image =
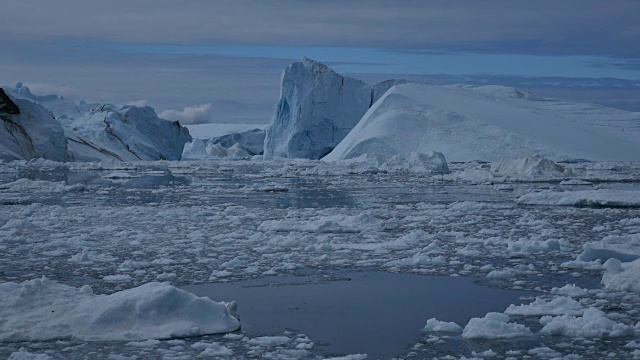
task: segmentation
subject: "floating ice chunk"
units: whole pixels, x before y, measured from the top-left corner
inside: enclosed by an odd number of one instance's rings
[[[540,319],[540,323],[544,326],[540,332],[546,335],[555,335],[573,337],[583,337],[587,338],[602,337],[618,337],[634,335],[633,327],[620,323],[618,323],[608,318],[605,313],[598,309],[591,307],[584,310],[584,314],[579,317],[569,315],[555,316],[544,316]]]
[[[570,174],[570,170],[567,170],[553,161],[539,156],[530,156],[526,157],[513,159],[504,159],[493,162],[491,165],[490,171],[496,176],[526,177],[530,178],[545,177],[562,177]]]
[[[429,151],[424,153],[411,152],[406,158],[400,155],[395,155],[380,166],[381,170],[396,171],[402,171],[422,173],[433,174],[444,174],[449,173],[449,168],[446,159],[442,153],[434,151]]]
[[[507,244],[507,251],[511,253],[522,254],[531,254],[543,252],[556,251],[560,251],[562,246],[561,245],[566,243],[566,241],[559,239],[549,239],[545,240],[533,239],[523,239],[519,240],[509,240]]]
[[[292,339],[286,336],[262,336],[254,338],[248,340],[247,343],[251,345],[266,346],[278,346],[283,345],[287,343]]]
[[[602,278],[602,283],[606,289],[619,291],[640,292],[640,259],[634,261],[629,263],[622,263],[619,259],[611,258],[605,262],[603,266],[605,270],[605,272]]]
[[[230,332],[239,329],[239,321],[228,314],[226,303],[212,301],[207,298],[201,298],[167,284],[159,283],[150,283],[131,289],[125,290],[109,295],[94,295],[90,287],[74,288],[44,278],[19,283],[0,283],[0,316],[3,320],[0,324],[0,342],[25,341],[40,341],[75,338],[88,341],[97,341],[161,339]]]
[[[201,160],[206,158],[207,156],[206,146],[203,140],[195,138],[192,142],[185,143],[182,154],[181,159],[184,160]]]
[[[533,302],[529,304],[518,305],[518,306],[512,304],[505,310],[505,314],[509,315],[530,316],[553,315],[562,315],[566,314],[573,315],[583,315],[584,310],[581,304],[575,300],[569,297],[561,297],[548,301],[538,298]]]
[[[612,235],[604,237],[601,241],[587,243],[583,245],[584,250],[577,258],[578,261],[591,261],[600,260],[604,262],[611,258],[615,258],[623,262],[630,262],[640,258],[640,234],[633,234],[629,235]]]
[[[96,262],[107,262],[114,261],[116,258],[112,256],[104,254],[99,253],[94,251],[89,251],[83,248],[83,251],[79,253],[72,256],[69,260],[71,262],[86,264]]]
[[[546,205],[569,206],[606,207],[640,207],[640,191],[603,189],[598,190],[566,191],[561,192],[548,190],[526,194],[517,199],[516,202],[521,205]]]
[[[270,231],[287,232],[296,231],[320,233],[355,233],[365,231],[382,231],[382,222],[366,213],[361,214],[353,216],[349,215],[339,215],[321,216],[311,220],[301,221],[303,220],[297,219],[266,220],[258,228],[259,231]]]
[[[530,329],[523,325],[509,322],[510,319],[508,315],[501,313],[490,312],[483,318],[472,318],[464,328],[462,336],[467,339],[502,339],[529,336],[533,335]]]
[[[369,357],[365,354],[353,354],[349,355],[336,357],[325,358],[322,360],[365,360]]]
[[[406,258],[390,261],[385,264],[385,266],[392,267],[415,266],[443,265],[447,263],[446,259],[441,255],[434,257],[429,256],[421,253],[418,253],[413,256]]]
[[[233,355],[233,351],[226,347],[215,342],[210,343],[202,342],[197,342],[190,346],[192,349],[201,350],[203,351],[199,355],[199,357],[217,357],[221,356],[225,357]]]
[[[557,288],[555,287],[551,289],[551,294],[562,295],[572,297],[582,297],[588,295],[589,291],[585,289],[579,287],[574,284],[570,285],[568,284],[561,288]]]
[[[501,270],[493,270],[487,274],[487,278],[494,279],[508,279],[512,278],[516,276],[516,271],[513,269],[505,269]]]
[[[429,332],[460,332],[463,328],[454,322],[448,322],[440,321],[435,318],[428,319],[426,326],[422,329]]]
[[[24,348],[20,348],[19,351],[15,352],[12,353],[7,360],[52,360],[53,358],[46,354],[39,354],[31,353]]]

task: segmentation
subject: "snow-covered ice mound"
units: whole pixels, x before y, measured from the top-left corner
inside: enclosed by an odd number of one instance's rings
[[[280,157],[318,159],[329,153],[349,132],[358,122],[373,103],[393,85],[404,82],[392,80],[370,85],[358,79],[342,76],[325,65],[304,57],[302,61],[291,64],[284,70],[281,80],[281,92],[271,124],[267,129],[264,150],[265,158]]]
[[[538,156],[530,156],[516,159],[504,159],[493,162],[490,169],[493,175],[498,176],[527,177],[561,177],[570,175],[570,171],[565,169],[551,160]]]
[[[131,289],[125,290],[109,295],[95,295],[89,286],[74,288],[43,278],[19,283],[0,283],[0,342],[39,341],[74,338],[89,341],[163,339],[169,338],[193,336],[231,332],[239,329],[240,325],[238,320],[230,314],[227,303],[213,301],[208,298],[202,298],[164,283],[150,283]]]
[[[538,155],[554,160],[586,159],[591,160],[636,161],[640,159],[640,114],[586,104],[571,103],[550,99],[542,99],[512,88],[497,86],[440,86],[409,84],[395,85],[371,107],[356,126],[333,151],[323,159],[331,161],[353,158],[365,153],[374,153],[392,156],[398,154],[405,156],[412,152],[439,151],[451,162],[479,160],[484,161],[494,161],[505,158],[517,158]]]
[[[547,205],[570,206],[601,207],[640,207],[640,191],[603,189],[598,190],[566,191],[552,191],[548,190],[530,193],[522,196],[515,201],[522,205]]]
[[[62,126],[48,110],[29,100],[9,97],[2,88],[0,90],[0,160],[29,160],[35,158],[42,158],[57,161],[67,161],[67,143]]]

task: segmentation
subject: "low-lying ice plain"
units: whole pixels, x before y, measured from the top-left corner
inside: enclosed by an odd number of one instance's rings
[[[640,231],[640,201],[632,198],[640,189],[640,163],[582,163],[562,164],[571,173],[531,178],[491,175],[489,163],[449,163],[450,173],[434,175],[401,171],[381,171],[355,162],[329,163],[318,161],[276,159],[272,161],[223,161],[60,163],[43,160],[0,162],[0,294],[19,283],[43,278],[95,294],[115,294],[153,282],[167,282],[175,286],[314,274],[338,274],[342,271],[378,271],[445,276],[474,276],[482,286],[529,291],[534,295],[500,313],[480,314],[468,324],[444,324],[448,319],[423,319],[420,341],[396,352],[401,359],[521,359],[565,359],[640,358],[640,295],[637,288],[637,235]],[[196,337],[123,341],[91,341],[71,336],[42,341],[0,342],[0,357],[29,358],[145,359],[150,358],[189,359],[198,357],[262,359],[317,359],[348,354],[321,354],[309,336],[293,329],[284,333],[249,336],[241,332]],[[579,196],[551,196],[557,192],[579,192]],[[622,203],[600,200],[624,196]],[[353,354],[347,359],[364,359],[364,354]],[[616,254],[623,261],[607,260]],[[541,196],[526,195],[543,191]]]

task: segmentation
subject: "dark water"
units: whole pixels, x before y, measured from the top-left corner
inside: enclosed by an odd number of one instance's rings
[[[416,343],[427,320],[434,317],[444,321],[453,321],[464,327],[470,318],[484,316],[487,312],[496,311],[502,312],[509,304],[520,303],[519,297],[531,294],[523,292],[490,288],[475,284],[473,278],[428,276],[379,272],[345,273],[337,279],[327,280],[321,277],[303,278],[286,277],[262,280],[185,286],[184,289],[198,295],[226,301],[236,300],[243,332],[251,336],[280,334],[285,330],[293,330],[308,334],[316,343],[316,349],[326,354],[342,354],[365,353],[372,359],[387,359],[405,352],[407,347]]]

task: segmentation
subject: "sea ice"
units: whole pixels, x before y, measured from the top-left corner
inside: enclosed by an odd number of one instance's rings
[[[192,294],[167,284],[159,283],[150,283],[134,288],[107,295],[95,295],[89,286],[74,288],[44,278],[17,283],[0,283],[0,316],[3,320],[0,324],[0,342],[33,341],[41,341],[72,338],[91,341],[162,339],[230,332],[239,329],[239,323],[237,319],[229,315],[226,303],[212,301],[207,298],[199,298]]]
[[[595,308],[591,307],[584,310],[584,315],[576,317],[568,314],[560,316],[544,316],[540,319],[540,323],[544,326],[540,332],[546,335],[556,335],[572,337],[598,338],[607,337],[617,337],[633,335],[633,327],[620,323],[618,323],[608,318],[604,312]]]
[[[492,312],[485,315],[485,318],[472,318],[465,327],[462,334],[463,338],[470,339],[506,339],[511,338],[531,336],[533,335],[530,329],[523,325],[509,322],[510,319],[508,315],[501,313]]]

